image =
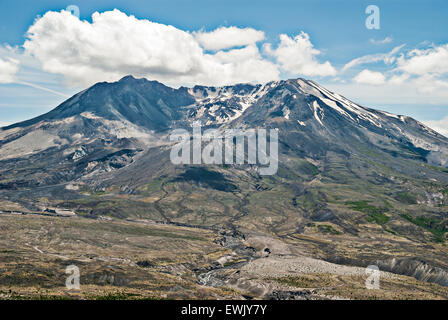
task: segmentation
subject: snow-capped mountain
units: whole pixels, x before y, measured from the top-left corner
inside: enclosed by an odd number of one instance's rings
[[[280,127],[280,140],[286,143],[300,155],[318,159],[330,151],[336,149],[351,153],[358,153],[355,143],[400,157],[419,159],[424,162],[442,166],[446,165],[448,151],[448,139],[411,118],[392,114],[363,107],[308,80],[298,79],[271,82],[257,85],[245,84],[221,87],[170,88],[158,82],[128,76],[115,83],[99,83],[77,94],[46,114],[30,120],[3,128],[0,132],[0,159],[3,163],[2,168],[9,168],[8,164],[18,160],[31,161],[44,157],[49,160],[54,158],[61,170],[57,170],[58,181],[68,181],[97,170],[112,171],[133,162],[136,155],[149,148],[168,144],[167,135],[171,129],[178,127],[188,128],[193,122],[200,120],[204,126],[221,127]],[[54,181],[49,174],[44,180]],[[37,184],[48,182],[32,179]]]

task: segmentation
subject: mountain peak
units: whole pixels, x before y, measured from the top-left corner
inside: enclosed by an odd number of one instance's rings
[[[137,78],[132,75],[127,75],[120,79],[119,81],[111,83],[112,84],[125,84],[134,85],[132,84],[142,85],[146,87],[152,87],[157,89],[161,89],[162,88],[172,90],[173,88],[166,85],[156,80],[150,80],[146,78],[142,77],[143,78]]]
[[[132,75],[127,75],[123,77],[117,82],[126,82],[131,81],[144,80],[148,80],[145,78],[140,78],[138,79],[136,78]]]

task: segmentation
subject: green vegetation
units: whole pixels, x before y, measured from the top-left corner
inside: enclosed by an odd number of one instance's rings
[[[226,262],[225,262],[223,266],[226,267],[228,267],[234,265],[243,261],[245,260],[231,260]]]
[[[396,199],[402,203],[407,204],[416,204],[417,202],[417,195],[414,194],[409,192],[400,192],[396,194]]]
[[[380,209],[374,206],[369,204],[369,201],[363,200],[359,201],[348,201],[344,203],[347,205],[349,205],[350,209],[361,212],[366,213],[378,213],[382,212]]]
[[[10,250],[6,249],[7,250],[1,250],[0,253],[8,254],[9,253],[18,253],[18,252],[14,250]]]
[[[429,164],[425,164],[426,167],[431,169],[434,170],[446,173],[448,173],[448,168],[446,168],[430,165]]]
[[[366,161],[370,164],[376,166],[381,169],[385,172],[389,174],[392,174],[394,171],[389,167],[377,161],[373,161],[368,159]]]
[[[319,230],[330,233],[336,235],[342,234],[331,226],[329,225],[320,225],[318,226]]]
[[[410,222],[423,228],[432,233],[435,237],[435,242],[444,242],[444,235],[448,230],[448,222],[435,219],[427,217],[421,216],[415,218],[407,214],[401,214],[401,218],[402,217]]]
[[[15,300],[35,300],[33,301],[42,300],[76,300],[76,298],[74,297],[57,295],[47,294],[40,294],[36,295],[32,294],[20,294],[16,292],[11,290],[7,291],[0,290],[0,294],[9,297],[6,299]]]
[[[129,299],[133,300],[138,299],[138,297],[141,295],[137,294],[121,292],[115,292],[113,293],[109,293],[105,295],[101,296],[94,296],[88,297],[92,300],[129,300]]]
[[[383,213],[387,211],[386,207],[379,208],[369,204],[367,200],[363,200],[359,201],[353,202],[349,201],[344,204],[349,205],[350,209],[368,214],[367,221],[381,225],[382,225],[386,224],[389,220],[388,216]]]
[[[185,172],[181,174],[177,177],[172,180],[174,182],[193,182],[198,184],[204,187],[208,187],[220,191],[229,192],[238,191],[238,187],[225,177],[222,173],[215,171],[210,170],[200,167],[189,167]]]
[[[394,235],[397,235],[397,233],[390,229],[386,227],[384,229],[385,231]]]
[[[312,211],[313,211],[317,210],[322,207],[322,203],[325,203],[325,195],[322,193],[315,190],[309,190],[311,191],[307,192],[303,195],[297,198],[296,202],[301,204],[302,207],[307,210]]]
[[[155,191],[159,191],[161,189],[162,183],[163,181],[159,179],[154,179],[149,183],[145,185],[142,189],[146,192],[150,193]]]
[[[316,166],[309,162],[305,160],[303,161],[301,161],[299,165],[299,171],[308,175],[310,175],[314,176],[318,174],[319,174],[318,168]]]
[[[376,223],[380,225],[386,224],[389,220],[389,217],[382,213],[372,213],[374,214],[370,214],[368,218],[367,216],[367,220],[372,223]]]
[[[93,196],[100,196],[105,194],[107,193],[103,190],[94,190],[96,191],[92,191],[91,194]]]
[[[82,216],[83,217],[88,216],[88,212],[79,210],[75,210],[77,211],[75,212],[78,216]]]
[[[81,185],[79,189],[79,192],[82,193],[86,193],[90,194],[91,197],[100,196],[105,194],[107,193],[103,190],[96,190],[92,189],[87,186],[83,185]]]

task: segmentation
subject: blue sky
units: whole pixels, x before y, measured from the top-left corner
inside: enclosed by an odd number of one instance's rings
[[[363,1],[359,0],[299,0],[255,1],[251,0],[229,1],[199,0],[90,1],[31,1],[17,0],[0,2],[0,59],[6,63],[4,69],[10,66],[12,71],[2,78],[0,69],[0,125],[26,119],[52,109],[66,98],[96,81],[110,81],[126,73],[148,76],[175,86],[216,80],[217,85],[245,80],[255,82],[277,78],[302,77],[314,80],[363,105],[412,116],[443,132],[448,132],[448,71],[443,61],[448,47],[448,2],[441,0],[416,1],[410,0]],[[119,30],[109,39],[117,39],[117,45],[135,46],[137,50],[111,52],[109,44],[100,45],[103,26],[118,19],[122,29],[133,24],[130,14],[140,21],[148,20],[163,25],[176,27],[175,31],[148,25],[148,34],[157,29],[168,40],[142,35],[123,40]],[[367,29],[364,22],[368,16],[365,12],[367,5],[376,5],[380,10],[380,30]],[[115,9],[120,11],[103,18],[102,27],[98,24],[95,32],[98,39],[90,36],[87,25],[92,26],[92,13],[110,12]],[[81,23],[62,15],[50,16],[49,11],[59,12],[71,4],[79,7]],[[147,51],[149,56],[165,63],[157,66],[152,63],[145,66],[147,74],[137,69],[142,63],[139,57]],[[190,75],[205,66],[215,68],[227,76],[218,79],[214,74]],[[23,48],[25,41],[31,39],[26,33],[33,25],[35,35],[28,47]],[[182,75],[173,75],[168,62],[184,70]],[[79,65],[85,57],[92,65],[84,70]],[[226,37],[235,38],[234,46],[225,47]],[[181,57],[176,56],[179,41],[184,51]],[[166,57],[156,50],[157,46],[165,48]],[[129,58],[129,52],[147,50]],[[40,24],[35,21],[38,16],[43,17]],[[238,70],[246,68],[245,74],[239,74]],[[233,64],[232,68],[223,67],[227,63]],[[230,34],[229,27],[237,27]],[[43,48],[51,46],[55,52]],[[218,28],[222,33],[211,33]],[[116,64],[116,70],[110,69]]]

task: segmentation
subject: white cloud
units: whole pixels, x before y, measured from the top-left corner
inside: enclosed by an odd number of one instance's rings
[[[354,59],[344,66],[342,70],[344,71],[355,66],[382,61],[386,64],[391,64],[394,66],[383,74],[378,72],[374,72],[366,69],[360,72],[354,79],[355,83],[362,84],[380,85],[384,84],[393,85],[399,90],[413,90],[418,93],[428,96],[434,92],[442,90],[446,91],[448,87],[448,44],[426,49],[415,49],[399,56],[397,56],[404,45],[396,47],[388,53],[368,55]]]
[[[381,40],[376,40],[372,38],[369,41],[373,44],[378,45],[390,43],[393,41],[393,38],[389,36],[387,36],[387,37]]]
[[[424,124],[446,137],[448,137],[448,117],[446,117],[440,120],[430,120],[422,121]]]
[[[410,77],[410,75],[403,73],[404,74],[396,75],[391,76],[389,80],[387,81],[391,84],[400,85],[406,82]]]
[[[354,77],[354,81],[357,83],[362,84],[377,85],[381,85],[385,83],[386,81],[385,76],[380,72],[371,71],[367,69],[363,69],[358,75]]]
[[[322,83],[322,84],[332,91],[336,92],[358,103],[368,106],[381,109],[383,106],[402,105],[409,105],[410,108],[413,105],[435,105],[446,106],[448,99],[448,90],[435,90],[430,93],[424,93],[415,82],[416,79],[408,79],[397,84],[392,82],[392,78],[386,78],[385,83],[378,85],[364,84],[353,81],[345,83],[331,81]]]
[[[262,58],[258,49],[255,45],[250,45],[240,49],[235,49],[228,51],[220,51],[211,57],[219,66],[222,66],[222,72],[219,73],[221,78],[223,78],[225,83],[239,83],[246,82],[249,78],[260,82],[267,82],[271,80],[279,78],[279,72],[277,66],[273,64],[273,63]],[[208,78],[208,83],[213,82],[213,78]],[[210,74],[211,77],[218,76],[215,74]],[[225,66],[231,66],[230,68]]]
[[[256,43],[265,39],[265,35],[263,31],[256,30],[252,28],[240,28],[232,26],[230,27],[221,27],[213,31],[209,32],[200,31],[196,32],[193,32],[193,34],[199,43],[204,49],[209,50],[219,50],[255,44]]]
[[[31,26],[24,46],[25,52],[4,55],[0,46],[0,59],[20,59],[20,69],[17,77],[21,83],[62,95],[55,82],[63,79],[69,84],[84,87],[99,81],[115,81],[128,74],[160,81],[172,86],[200,84],[209,85],[224,85],[242,82],[264,82],[280,79],[280,71],[287,76],[333,76],[337,72],[330,62],[318,59],[321,52],[314,47],[308,35],[303,32],[294,37],[282,34],[278,45],[265,44],[263,53],[258,48],[257,43],[264,40],[264,32],[250,28],[222,27],[210,32],[199,31],[191,33],[172,26],[157,23],[127,15],[117,10],[93,14],[92,21],[82,21],[67,12],[48,12]],[[360,65],[382,61],[391,67],[387,71],[379,72],[372,68],[362,68],[352,81],[346,76],[337,82],[342,86],[347,79],[346,87],[348,91],[377,99],[382,99],[383,103],[390,101],[431,101],[427,103],[446,103],[448,89],[446,56],[448,44],[423,50],[414,50],[405,55],[401,45],[386,53],[368,55],[354,59],[345,65],[343,71]],[[46,79],[35,84],[32,77]],[[24,72],[24,65],[31,66]]]
[[[19,61],[9,58],[5,60],[4,60],[0,58],[0,83],[11,83],[15,81],[15,76],[19,69]]]
[[[397,72],[401,72],[403,76],[410,78],[415,86],[417,91],[424,94],[429,94],[439,90],[446,90],[448,87],[448,44],[444,44],[426,49],[415,49],[411,51],[405,56],[401,56],[397,61],[397,67],[392,71]]]
[[[214,54],[207,54],[193,35],[177,28],[126,15],[118,10],[101,13],[96,12],[92,16],[92,22],[82,21],[65,11],[59,12],[48,12],[30,27],[27,34],[28,39],[24,44],[25,52],[37,58],[42,64],[43,70],[51,73],[62,74],[69,84],[84,86],[100,81],[115,81],[127,74],[161,81],[172,86],[197,84],[222,85],[238,82],[263,82],[278,79],[279,71],[273,63],[262,58],[257,47],[252,45],[226,52],[219,51]],[[249,41],[239,40],[238,45]]]
[[[28,55],[24,54],[22,50],[18,47],[12,47],[8,45],[2,46],[0,44],[0,83],[13,83],[31,87],[65,97],[71,96],[69,94],[60,92],[49,87],[58,87],[59,81],[56,80],[54,75],[42,71],[40,64],[36,59]],[[9,71],[12,71],[8,77],[3,77],[5,81],[1,79],[8,70],[9,69],[2,66],[2,61],[5,60],[10,63]]]
[[[76,17],[66,11],[58,12],[48,12],[28,29],[28,39],[24,44],[25,51],[31,54],[41,61],[43,69],[47,72],[63,74],[71,83],[85,83],[87,78],[92,78],[89,82],[116,79],[127,73],[177,75],[199,73],[202,66],[200,62],[203,55],[202,50],[191,35],[174,27],[137,19],[133,16],[129,16],[117,10],[101,13],[96,12],[92,16],[92,23],[81,21]]]
[[[296,75],[313,76],[331,76],[336,74],[336,71],[333,67],[330,62],[319,63],[316,58],[321,52],[313,47],[308,34],[302,32],[294,38],[290,38],[287,34],[280,34],[280,43],[276,49],[273,49],[271,44],[265,44],[264,49],[266,53],[274,57],[283,71]]]
[[[429,74],[425,74],[413,80],[413,82],[418,92],[425,94],[430,94],[437,90],[447,90],[448,88],[448,81],[446,81],[439,79],[433,75]]]
[[[390,52],[386,53],[372,54],[363,56],[352,60],[343,67],[342,71],[345,71],[355,66],[360,65],[379,62],[379,61],[383,61],[386,64],[390,64],[395,62],[396,60],[396,56],[398,53],[405,45],[401,45],[392,49]]]
[[[59,75],[71,86],[87,86],[100,81],[115,81],[128,74],[160,81],[172,86],[201,84],[206,85],[226,85],[241,82],[265,82],[279,79],[281,71],[293,76],[328,76],[335,75],[336,71],[328,61],[320,63],[317,58],[321,51],[314,48],[307,34],[303,32],[292,39],[286,35],[280,35],[280,44],[274,49],[270,44],[264,45],[265,52],[276,60],[272,62],[259,51],[257,43],[265,39],[264,32],[251,28],[221,27],[210,32],[200,31],[190,33],[174,27],[127,15],[117,9],[101,13],[95,12],[92,16],[92,21],[80,20],[66,11],[56,12],[49,11],[44,16],[37,19],[27,32],[27,39],[24,44],[25,54],[33,57],[41,63],[42,70],[49,73]]]
[[[448,44],[424,50],[417,49],[413,50],[407,55],[410,58],[401,57],[397,62],[399,70],[406,72],[410,74],[421,75],[430,74],[428,73],[439,75],[443,74],[448,73]]]
[[[37,89],[55,94],[69,99],[70,95],[45,87],[41,86],[37,84],[24,81],[17,80],[16,83],[19,84],[31,87]]]

